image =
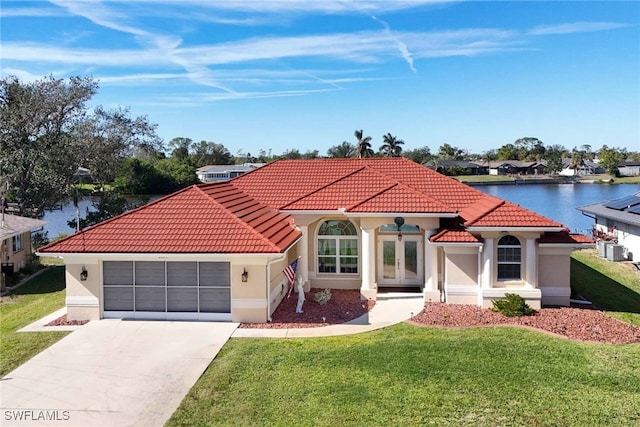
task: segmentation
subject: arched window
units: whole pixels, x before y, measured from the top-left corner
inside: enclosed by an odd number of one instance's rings
[[[329,220],[321,224],[318,231],[317,245],[318,265],[318,272],[323,273],[358,274],[358,234],[356,228],[351,222],[344,220]]]
[[[498,240],[497,251],[498,280],[521,280],[521,245],[519,239],[511,235],[507,235]]]

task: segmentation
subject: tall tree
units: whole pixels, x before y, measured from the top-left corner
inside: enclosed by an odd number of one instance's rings
[[[192,163],[196,168],[208,165],[226,165],[233,164],[233,159],[228,149],[221,144],[203,140],[198,143],[191,143],[190,147],[193,153],[192,156]]]
[[[397,137],[388,133],[385,135],[383,135],[383,144],[380,148],[381,153],[386,157],[400,157],[402,150],[403,140],[397,139]]]
[[[459,147],[453,146],[447,143],[445,143],[439,147],[438,156],[440,160],[464,160],[465,151]]]
[[[616,176],[619,174],[618,164],[626,159],[626,150],[613,147],[609,148],[607,145],[603,145],[599,152],[598,156],[600,161],[600,165],[606,169],[609,174]]]
[[[512,144],[505,144],[497,150],[497,160],[520,160],[519,153],[518,149]]]
[[[420,148],[412,150],[404,151],[403,156],[419,164],[425,164],[431,160],[433,156],[428,145]]]
[[[189,150],[192,146],[193,142],[192,139],[183,137],[175,137],[169,141],[168,146],[171,151],[171,157],[186,161],[189,155]]]
[[[535,161],[543,159],[545,154],[545,148],[543,143],[538,138],[530,137],[524,137],[518,139],[514,142],[514,146],[519,150],[518,159],[520,160]]]
[[[97,91],[98,84],[91,78],[72,77],[67,81],[50,77],[25,84],[15,77],[9,76],[0,80],[0,147],[0,168],[2,172],[3,190],[8,186],[8,197],[24,210],[39,209],[58,203],[70,194],[78,166],[89,167],[94,177],[113,175],[116,161],[130,155],[138,148],[156,149],[161,146],[161,140],[155,134],[155,127],[147,122],[146,118],[130,118],[127,109],[109,110],[99,107],[89,113],[86,104]]]
[[[374,153],[371,147],[371,136],[364,136],[363,130],[355,130],[354,135],[357,141],[354,156],[358,158],[372,157]]]
[[[2,190],[9,189],[8,198],[19,204],[22,209],[40,209],[55,204],[69,194],[69,190],[74,178],[74,173],[80,165],[79,157],[82,151],[80,143],[73,135],[78,125],[84,120],[87,108],[86,103],[97,92],[97,84],[89,78],[72,77],[68,82],[50,77],[30,83],[23,83],[13,76],[7,76],[0,81],[0,147],[0,169],[2,173]]]
[[[353,156],[355,151],[354,145],[344,140],[341,144],[334,146],[330,147],[327,151],[327,156],[333,158],[349,158]]]

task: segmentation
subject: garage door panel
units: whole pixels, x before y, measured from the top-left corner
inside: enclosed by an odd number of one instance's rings
[[[200,312],[223,313],[230,313],[230,289],[226,288],[200,288]]]
[[[222,287],[230,287],[230,263],[226,262],[201,262],[199,266],[200,268],[200,286],[207,287],[211,286]]]
[[[134,307],[133,300],[133,287],[113,287],[105,286],[104,291],[104,311],[132,311]]]
[[[145,261],[139,261],[135,263],[135,282],[136,286],[152,286],[165,285],[165,262]]]
[[[167,290],[167,311],[174,312],[198,312],[198,293],[196,288],[168,287]]]
[[[165,287],[135,287],[135,311],[166,311],[165,296]]]
[[[103,264],[103,276],[105,285],[133,285],[133,261],[105,261]]]
[[[117,313],[140,312],[145,316],[166,313],[186,314],[193,313],[227,314],[231,312],[230,284],[230,262],[148,261],[103,261],[103,275],[104,311]]]
[[[197,286],[198,278],[198,267],[197,262],[167,262],[167,286]]]

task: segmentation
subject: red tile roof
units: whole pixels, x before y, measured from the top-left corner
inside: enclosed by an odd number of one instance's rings
[[[595,244],[594,240],[586,236],[579,234],[575,234],[569,233],[566,229],[560,232],[554,233],[547,232],[538,239],[538,243],[557,244]]]
[[[449,211],[457,211],[466,207],[482,197],[483,193],[457,181],[447,177],[405,158],[368,158],[366,159],[325,159],[303,160],[278,160],[234,179],[235,185],[261,202],[278,209],[282,209],[320,190],[326,194],[333,185],[340,185],[343,192],[347,192],[350,196],[341,196],[367,199],[369,195],[367,181],[356,176],[352,179],[345,179],[366,167],[377,172],[388,179],[374,178],[370,172],[360,177],[372,177],[372,185],[379,186],[383,182],[400,183],[446,206]],[[384,205],[378,212],[386,212]]]
[[[483,239],[475,236],[468,231],[460,230],[452,230],[444,229],[431,237],[429,240],[434,243],[482,243]]]
[[[258,202],[229,183],[217,183],[190,187],[87,229],[41,248],[39,252],[50,253],[282,253],[301,235],[294,227],[292,218]]]
[[[559,223],[521,207],[517,205],[506,201],[499,204],[494,208],[474,219],[470,222],[465,222],[465,227],[542,227],[561,228],[562,224]]]
[[[411,213],[415,212],[424,213],[455,213],[455,210],[439,201],[400,183],[391,177],[383,174],[368,166],[363,167],[325,186],[281,208],[285,210],[332,210],[343,209],[347,212],[385,213],[389,212],[400,213]]]

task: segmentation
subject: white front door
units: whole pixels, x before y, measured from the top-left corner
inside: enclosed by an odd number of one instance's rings
[[[392,235],[388,236],[379,236],[378,241],[378,284],[382,286],[422,286],[424,283],[422,247],[422,236],[403,235],[401,242],[396,235]]]

